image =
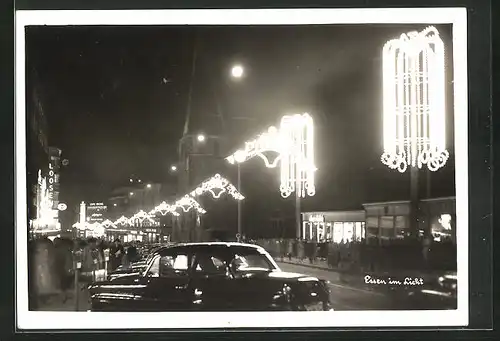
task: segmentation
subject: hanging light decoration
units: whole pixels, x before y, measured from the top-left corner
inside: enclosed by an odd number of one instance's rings
[[[444,45],[436,28],[429,27],[420,32],[411,32],[407,34],[402,34],[400,38],[388,41],[383,48],[383,84],[384,152],[381,158],[382,163],[393,169],[404,173],[409,166],[421,168],[425,165],[433,172],[445,166],[449,156],[445,143],[446,133],[445,116],[446,112],[445,101],[445,78]]]
[[[280,163],[280,174],[281,180],[280,189],[282,197],[287,197],[296,190],[298,184],[297,192],[300,197],[311,196],[315,195],[315,172],[317,169],[315,165],[314,154],[314,123],[312,118],[308,113],[294,115],[284,116],[281,121],[279,130],[274,127],[270,127],[266,133],[260,135],[257,139],[245,143],[245,148],[237,150],[236,152],[225,158],[229,163],[234,164],[244,162],[257,155],[263,159],[267,168],[274,168]],[[272,151],[278,153],[278,157],[272,162],[270,162],[264,152]]]
[[[154,210],[164,216],[168,213],[170,213],[174,215],[174,216],[178,216],[180,214],[175,211],[176,207],[172,205],[167,204],[166,202],[162,202],[160,205],[156,206]]]
[[[185,195],[185,196],[177,201],[174,205],[176,208],[178,207],[182,209],[185,213],[189,212],[192,208],[196,210],[199,214],[205,214],[206,210],[194,199],[190,196],[189,195]]]
[[[143,220],[149,217],[149,215],[145,212],[142,210],[140,210],[140,211],[130,218],[130,222],[133,224],[134,222],[138,220],[140,224]]]
[[[237,190],[235,186],[231,184],[228,180],[220,176],[220,174],[215,174],[214,176],[203,182],[194,190],[191,192],[191,196],[195,197],[201,195],[206,192],[210,192],[214,199],[219,199],[222,194],[226,192],[230,195],[237,200],[243,200],[244,196]]]
[[[116,228],[116,226],[113,222],[108,219],[104,220],[101,224],[106,228],[107,228],[111,227]]]
[[[225,159],[232,164],[244,162],[256,156],[260,157],[268,168],[276,168],[282,156],[283,147],[281,141],[281,136],[279,131],[275,126],[270,126],[267,131],[259,135],[256,139],[246,142],[244,149],[240,149]],[[267,152],[275,152],[279,155],[271,162],[265,154]]]
[[[282,117],[280,129],[282,137],[282,144],[286,150],[283,154],[281,160],[281,182],[280,187],[281,195],[286,198],[296,190],[299,197],[311,196],[315,196],[315,173],[316,169],[314,157],[314,138],[313,133],[314,129],[313,120],[309,114],[306,113],[301,115],[299,114]]]
[[[127,225],[129,222],[129,218],[125,217],[126,216],[122,216],[113,223],[116,225]]]

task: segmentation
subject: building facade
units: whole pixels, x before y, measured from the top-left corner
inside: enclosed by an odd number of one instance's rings
[[[302,214],[303,225],[302,234],[303,239],[320,241],[325,240],[331,240],[335,242],[359,240],[364,240],[368,243],[383,244],[395,240],[401,240],[409,237],[410,207],[410,201],[391,201],[387,202],[367,203],[363,205],[364,210],[348,211],[306,212]],[[418,236],[422,239],[429,237],[435,242],[442,242],[447,241],[456,243],[456,212],[455,197],[423,199],[418,203]]]
[[[86,210],[86,221],[92,224],[95,223],[101,223],[106,219],[107,213],[107,207],[104,203],[100,202],[92,202],[87,205]]]
[[[332,241],[336,243],[358,241],[360,241],[365,238],[365,213],[362,209],[357,211],[338,211],[316,212],[310,212],[302,213],[302,239],[319,241]]]
[[[39,87],[36,78],[32,80],[33,86],[27,88],[26,126],[26,153],[27,157],[26,161],[27,191],[27,204],[28,218],[30,222],[30,232],[34,232],[35,227],[33,223],[40,215],[41,200],[43,196],[41,187],[43,180],[47,175],[49,171],[49,156],[48,133],[48,126],[45,114]]]
[[[403,239],[409,236],[410,201],[396,201],[392,202],[368,203],[363,205],[366,213],[366,231],[367,239],[378,241],[380,243],[395,239]],[[448,240],[456,243],[456,212],[455,197],[438,198],[424,199],[419,202],[417,218],[418,222],[418,237],[423,238],[428,237],[437,242]]]

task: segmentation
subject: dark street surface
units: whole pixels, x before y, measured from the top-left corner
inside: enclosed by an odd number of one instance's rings
[[[308,267],[306,266],[283,263],[278,263],[280,267],[283,271],[301,273],[330,281],[331,299],[334,310],[384,310],[391,309],[394,304],[393,300],[388,294],[384,293],[351,286],[341,281],[340,277],[341,275],[337,272]]]

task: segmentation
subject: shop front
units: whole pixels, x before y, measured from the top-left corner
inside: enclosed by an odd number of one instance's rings
[[[318,242],[325,241],[332,241],[336,243],[359,241],[365,238],[365,211],[328,211],[326,212],[308,212],[302,213],[302,239],[309,240],[313,240]]]
[[[397,239],[404,239],[410,235],[409,231],[410,201],[394,201],[392,202],[368,203],[363,205],[365,210],[366,218],[366,238],[372,240],[377,239],[381,244],[382,242]],[[422,238],[425,236],[430,236],[434,242],[442,242],[447,240],[455,242],[456,231],[455,216],[456,218],[455,197],[439,198],[425,199],[420,201],[418,207],[418,236]]]

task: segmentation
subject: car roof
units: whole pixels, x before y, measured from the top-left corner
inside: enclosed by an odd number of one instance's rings
[[[233,242],[200,242],[196,243],[181,243],[161,248],[160,250],[156,250],[155,253],[162,254],[173,250],[181,252],[186,251],[194,252],[207,250],[230,251],[234,252],[254,250],[265,251],[262,247],[258,245],[241,243]]]

